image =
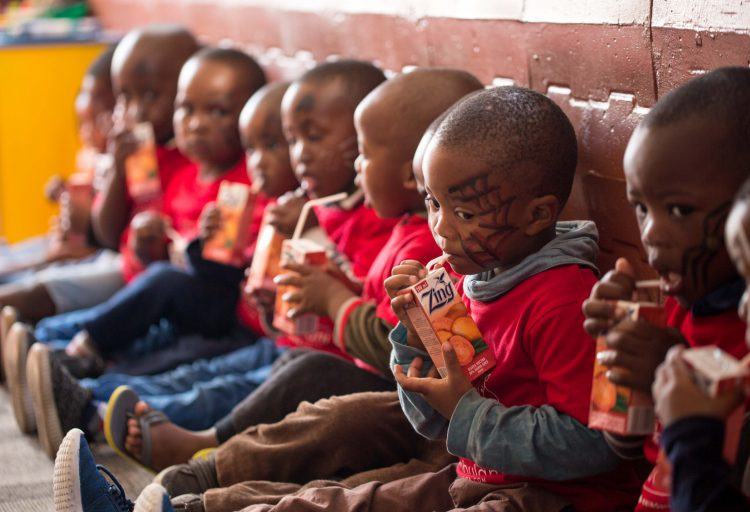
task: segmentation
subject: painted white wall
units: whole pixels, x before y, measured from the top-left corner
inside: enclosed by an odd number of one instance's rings
[[[376,0],[231,0],[239,4],[293,11],[325,13],[368,13],[399,16],[411,19],[430,17],[444,17],[464,19],[502,19],[529,22],[638,25],[648,24],[651,13],[650,0]],[[700,30],[714,29],[719,30],[750,31],[750,0],[653,0],[653,26],[685,28]]]

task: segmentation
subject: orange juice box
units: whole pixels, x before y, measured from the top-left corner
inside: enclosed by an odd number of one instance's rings
[[[606,376],[607,368],[595,360],[589,419],[589,427],[622,435],[646,435],[653,432],[655,425],[655,415],[653,402],[650,396],[643,393],[626,387],[613,384]],[[664,326],[666,321],[663,307],[655,303],[622,301],[616,301],[615,318],[629,317],[634,320],[643,319],[656,326]],[[607,350],[604,336],[599,336],[596,345],[596,353]]]
[[[294,289],[294,287],[284,285],[277,288],[273,326],[283,332],[290,335],[306,335],[321,330],[322,317],[309,313],[304,314],[293,320],[286,316],[292,305],[282,300],[284,294]],[[325,266],[328,262],[328,257],[325,248],[310,240],[301,239],[283,240],[280,263],[281,267],[288,263],[295,263],[316,266]]]
[[[70,212],[71,231],[85,235],[87,233],[91,209],[92,208],[94,195],[93,186],[89,176],[77,173],[70,176],[65,183],[65,191],[67,194],[69,202],[67,206]]]
[[[430,273],[422,280],[409,288],[414,300],[406,309],[409,318],[441,376],[445,377],[447,373],[441,346],[446,340],[453,346],[459,362],[464,372],[470,380],[474,380],[494,367],[495,363],[494,355],[485,342],[474,321],[469,314],[448,273],[444,268],[438,268]]]
[[[750,383],[750,370],[734,357],[715,346],[706,346],[686,349],[683,353],[683,358],[692,369],[695,381],[704,392],[710,396],[715,397],[722,393],[746,386]]]
[[[128,156],[125,162],[125,168],[127,189],[136,202],[141,202],[157,198],[161,193],[161,187],[153,128],[150,123],[139,123],[133,127],[132,132],[139,146],[134,153]]]
[[[282,245],[286,237],[268,223],[268,214],[266,213],[261,224],[255,251],[250,269],[248,273],[248,278],[246,286],[246,292],[251,292],[256,289],[276,290],[276,286],[273,280],[276,276],[280,274],[280,259],[282,251]]]
[[[228,265],[242,266],[244,262],[244,253],[247,244],[250,224],[252,220],[255,195],[251,192],[251,187],[244,184],[221,181],[216,203],[221,215],[221,228],[210,239],[205,242],[202,253],[204,258]]]

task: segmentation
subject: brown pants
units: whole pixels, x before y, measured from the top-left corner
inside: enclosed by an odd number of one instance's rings
[[[232,510],[246,512],[366,511],[373,512],[397,512],[465,510],[475,512],[556,512],[573,509],[562,498],[527,484],[519,484],[498,486],[457,478],[454,463],[436,472],[424,473],[386,483],[374,481],[354,487],[345,482],[311,482],[303,487],[292,484],[273,484],[269,482],[250,482],[233,486],[226,490],[244,495],[246,508]],[[204,502],[206,512],[217,511],[209,501]]]
[[[405,418],[395,392],[380,392],[335,396],[312,404],[304,402],[292,413],[278,423],[251,427],[234,437],[217,449],[215,458],[218,481],[222,488],[210,490],[203,496],[207,512],[235,511],[253,503],[258,492],[254,485],[259,481],[265,481],[263,494],[285,495],[296,491],[309,482],[322,479],[326,481],[345,479],[340,483],[352,487],[371,481],[386,482],[440,469],[456,460],[447,452],[443,441],[429,441],[417,434]],[[245,486],[242,482],[252,482],[251,486]]]

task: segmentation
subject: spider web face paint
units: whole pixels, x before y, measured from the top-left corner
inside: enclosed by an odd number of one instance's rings
[[[513,195],[504,195],[496,173],[486,173],[468,179],[448,189],[448,195],[454,202],[470,205],[474,208],[478,223],[468,234],[461,234],[460,242],[465,255],[475,263],[485,268],[494,264],[500,260],[505,240],[519,229],[510,223],[509,218],[510,209],[517,197]]]

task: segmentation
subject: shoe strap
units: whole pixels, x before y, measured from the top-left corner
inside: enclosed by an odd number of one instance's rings
[[[118,502],[118,506],[122,507],[123,511],[132,512],[134,509],[134,503],[127,498],[124,489],[117,479],[105,466],[97,465],[96,468],[100,471],[106,474],[109,479],[112,483],[109,488],[110,493]]]

